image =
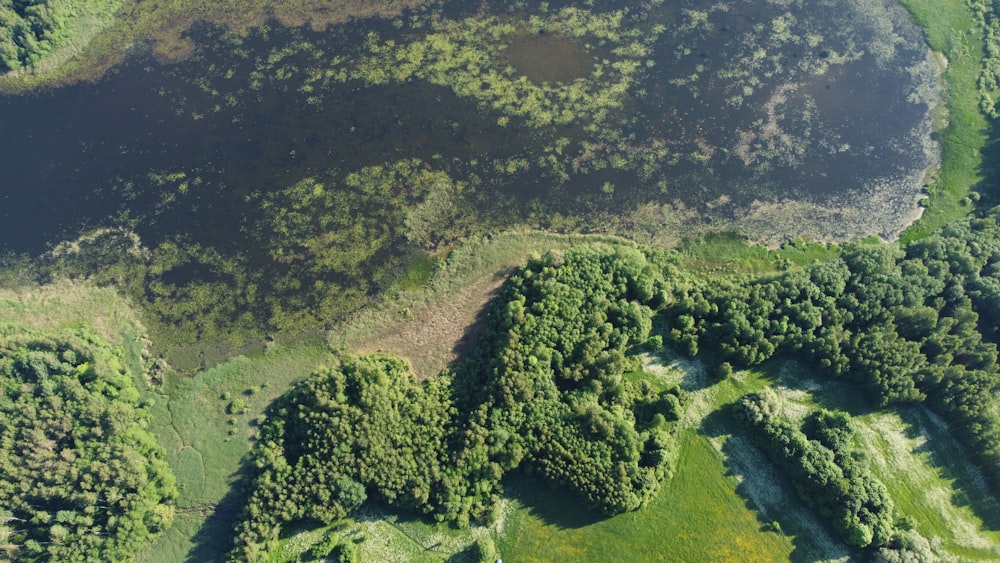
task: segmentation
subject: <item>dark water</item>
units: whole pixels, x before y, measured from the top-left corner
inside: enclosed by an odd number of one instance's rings
[[[926,57],[918,32],[896,21],[893,55],[878,61],[863,44],[871,29],[845,36],[843,2],[816,1],[803,3],[691,2],[661,7],[633,8],[637,27],[663,23],[651,60],[622,107],[594,133],[583,118],[570,124],[537,128],[514,120],[506,127],[497,126],[498,114],[446,88],[420,81],[376,86],[350,81],[310,92],[300,89],[301,77],[265,76],[253,87],[256,61],[287,45],[309,40],[315,49],[292,54],[293,69],[304,74],[335,54],[350,55],[368,30],[405,42],[421,31],[388,22],[366,22],[325,34],[274,28],[235,43],[211,27],[193,30],[202,47],[191,61],[166,66],[141,57],[114,70],[100,84],[75,86],[37,96],[0,99],[0,250],[36,253],[89,227],[131,225],[148,244],[180,234],[226,251],[248,251],[246,233],[259,219],[258,197],[310,176],[341,173],[414,156],[458,178],[479,180],[468,200],[488,213],[501,202],[496,221],[512,223],[536,213],[584,214],[608,210],[624,213],[645,202],[683,204],[701,214],[699,221],[734,222],[751,202],[806,201],[835,207],[862,197],[868,185],[889,183],[906,193],[891,201],[911,201],[919,189],[911,176],[934,159],[924,148],[927,104],[907,99],[927,76],[914,78],[908,70]],[[618,136],[611,153],[631,155],[657,142],[670,147],[673,156],[655,164],[648,174],[610,168],[561,177],[542,166],[504,175],[489,163],[515,158],[533,159],[557,139],[567,139],[566,160],[586,154],[586,144],[604,143],[595,136]],[[594,60],[608,56],[611,45],[584,49],[578,40],[540,35],[513,40],[503,61],[534,82],[571,81],[587,73]],[[858,55],[819,74],[793,69],[802,61],[831,61],[853,44]],[[191,185],[176,201],[150,174],[183,173]],[[763,48],[774,61],[748,76],[733,78],[753,53],[748,41]],[[798,21],[799,40],[777,41],[775,18],[789,14]],[[893,222],[898,210],[860,211]],[[446,16],[467,17],[471,9],[456,4]],[[824,42],[812,48],[806,33],[823,34]],[[678,31],[705,13],[703,26]],[[683,85],[676,79],[697,75]]]

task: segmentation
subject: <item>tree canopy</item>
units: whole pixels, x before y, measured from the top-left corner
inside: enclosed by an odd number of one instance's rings
[[[6,541],[0,543],[0,552],[15,560],[41,560],[62,561],[95,560],[114,561],[127,560],[173,521],[173,501],[177,494],[174,477],[164,458],[164,452],[147,428],[149,417],[130,374],[114,349],[88,329],[44,333],[0,323],[0,520],[6,527]]]
[[[789,477],[801,499],[827,521],[849,545],[860,548],[885,546],[892,538],[894,531],[894,505],[885,488],[855,457],[850,442],[854,431],[849,417],[843,413],[820,411],[810,416],[806,423],[808,435],[783,416],[780,400],[773,391],[767,389],[762,392],[745,395],[736,405],[737,416],[748,429],[752,438]]]
[[[994,319],[1000,318],[1000,229],[997,224],[1000,210],[987,216],[949,225],[938,233],[905,246],[857,244],[845,245],[841,259],[772,277],[697,282],[679,294],[676,304],[669,310],[672,326],[669,339],[691,355],[705,349],[736,366],[756,365],[781,352],[805,357],[831,376],[853,380],[868,388],[879,405],[924,403],[950,422],[954,433],[992,478],[994,485],[1000,483],[1000,411],[997,394],[1000,387],[997,360],[998,329]]]
[[[284,524],[307,518],[330,522],[342,518],[372,494],[393,506],[466,526],[472,518],[490,522],[502,489],[500,481],[507,473],[520,467],[577,492],[591,505],[610,514],[634,509],[648,501],[668,472],[673,446],[667,422],[678,417],[683,393],[640,376],[631,381],[623,376],[638,369],[628,352],[648,339],[653,306],[664,300],[661,270],[639,250],[592,246],[535,260],[510,278],[490,308],[487,334],[478,352],[461,365],[423,383],[414,382],[406,362],[382,355],[340,358],[337,365],[322,368],[279,400],[270,410],[252,455],[255,475],[232,557],[254,561],[270,550]]]

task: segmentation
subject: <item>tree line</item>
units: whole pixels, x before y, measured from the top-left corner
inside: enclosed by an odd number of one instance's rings
[[[816,411],[805,420],[805,432],[783,415],[780,399],[771,389],[745,395],[735,404],[737,417],[748,430],[752,440],[787,474],[799,497],[819,515],[824,518],[849,546],[861,548],[886,546],[894,536],[894,505],[882,483],[855,457],[851,442],[854,432],[849,416],[842,412]]]
[[[589,245],[531,260],[507,280],[485,314],[486,331],[476,350],[457,366],[426,382],[414,383],[405,362],[384,356],[344,357],[313,375],[270,408],[253,455],[253,478],[232,558],[257,560],[275,545],[283,525],[306,518],[335,522],[371,496],[397,507],[461,525],[491,521],[504,476],[518,469],[574,491],[593,508],[611,514],[642,507],[670,472],[675,450],[670,422],[680,417],[686,393],[642,374],[633,355],[637,345],[662,346],[660,335],[651,335],[655,314],[663,314],[667,344],[720,365],[720,373],[758,364],[779,354],[802,358],[830,376],[859,382],[881,406],[923,403],[948,420],[954,433],[997,485],[1000,474],[997,343],[1000,331],[992,320],[1000,317],[1000,242],[996,213],[948,226],[936,234],[908,245],[846,244],[839,258],[798,270],[753,277],[710,279],[680,272],[673,252]],[[784,420],[763,395],[744,398],[739,411],[755,441],[789,473],[797,488],[852,546],[894,549],[906,532],[893,528],[892,501],[848,446],[851,424],[841,414],[819,413],[802,428]]]
[[[845,245],[840,259],[776,276],[725,280],[695,280],[677,291],[677,300],[669,309],[669,341],[691,355],[700,353],[735,366],[754,366],[780,353],[804,358],[830,376],[860,382],[881,406],[923,403],[949,422],[953,434],[963,443],[997,487],[1000,483],[1000,413],[997,355],[998,327],[995,320],[1000,317],[1000,210],[983,217],[952,224],[933,235],[904,246],[857,244]]]
[[[386,356],[341,357],[336,365],[323,367],[270,407],[252,455],[253,479],[231,557],[240,560],[259,560],[274,547],[284,524],[308,518],[331,523],[347,515],[371,495],[395,507],[461,525],[493,521],[504,475],[520,468],[573,490],[594,507],[610,514],[635,509],[647,502],[669,471],[673,448],[668,422],[678,418],[684,393],[642,376],[630,352],[648,339],[654,309],[665,301],[665,285],[660,268],[639,250],[592,246],[533,260],[507,281],[488,311],[488,330],[478,351],[464,363],[425,382],[415,383],[405,361]]]

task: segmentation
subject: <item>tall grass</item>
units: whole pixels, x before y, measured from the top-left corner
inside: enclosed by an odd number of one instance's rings
[[[415,279],[430,277],[430,281],[415,289],[413,284],[407,283],[398,288],[395,294],[376,305],[358,313],[349,321],[329,331],[329,342],[331,347],[356,353],[383,350],[409,360],[419,378],[434,376],[457,358],[460,344],[474,333],[477,316],[512,269],[523,264],[533,255],[541,255],[551,250],[564,250],[574,245],[599,242],[631,246],[635,244],[618,238],[595,235],[562,235],[530,231],[471,238],[464,241],[440,262],[431,276],[426,275],[426,261],[422,260],[413,265]]]

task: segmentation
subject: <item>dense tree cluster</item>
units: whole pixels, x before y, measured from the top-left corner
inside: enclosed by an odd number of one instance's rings
[[[562,255],[550,254],[509,278],[487,319],[488,331],[481,358],[476,358],[477,376],[465,379],[478,394],[477,401],[490,406],[485,422],[492,436],[501,433],[504,455],[516,460],[523,456],[527,469],[583,493],[590,502],[609,513],[637,509],[655,492],[667,469],[671,442],[661,423],[678,415],[680,390],[656,390],[647,383],[630,384],[623,376],[633,368],[627,354],[629,347],[648,340],[653,310],[665,302],[666,288],[662,268],[636,249],[584,248]]]
[[[696,284],[682,292],[672,310],[671,340],[692,355],[704,348],[737,366],[756,365],[778,353],[802,354],[832,376],[854,379],[869,389],[881,405],[923,402],[950,422],[955,435],[977,456],[996,484],[1000,481],[1000,417],[998,407],[997,324],[1000,313],[1000,234],[996,214],[947,226],[939,233],[903,247],[887,245],[847,245],[841,259],[775,277]]]
[[[260,470],[239,531],[240,558],[257,559],[259,547],[276,538],[278,524],[310,517],[330,524],[343,517],[366,500],[369,487],[390,504],[418,512],[429,512],[444,505],[456,486],[468,482],[461,469],[450,464],[448,439],[453,431],[453,414],[447,377],[432,379],[424,386],[412,382],[406,362],[378,355],[355,359],[346,357],[340,366],[321,369],[287,394],[271,410],[254,452],[254,465]]]
[[[842,413],[819,411],[808,418],[805,425],[807,434],[782,415],[780,400],[774,392],[769,389],[746,395],[736,404],[738,418],[749,428],[751,437],[789,477],[801,499],[825,519],[849,545],[861,548],[884,546],[893,538],[894,506],[884,486],[853,456],[850,440],[853,433],[849,417]]]
[[[489,329],[479,353],[457,369],[420,384],[413,381],[406,362],[379,355],[341,359],[339,365],[321,369],[272,406],[252,456],[256,474],[232,556],[256,561],[273,546],[284,523],[307,518],[333,523],[374,494],[391,505],[465,525],[473,518],[490,521],[506,473],[522,466],[579,493],[591,504],[610,513],[634,509],[648,500],[668,471],[672,447],[666,421],[678,418],[682,394],[678,388],[662,389],[641,375],[627,379],[637,368],[627,351],[648,338],[653,305],[664,302],[664,284],[660,271],[639,250],[587,247],[533,261],[509,280],[489,310]]]
[[[147,429],[148,416],[130,375],[113,349],[91,332],[82,329],[54,334],[44,334],[8,325],[0,325],[0,531],[0,552],[15,560],[87,561],[119,561],[128,559],[173,521],[172,501],[177,495],[173,474],[164,460],[164,452]]]
[[[4,0],[0,5],[0,70],[10,70],[33,64],[46,48],[46,38],[60,22],[53,20],[46,0],[26,1]]]
[[[33,65],[52,49],[53,45],[66,33],[72,19],[85,9],[89,0],[0,0],[0,73]]]

